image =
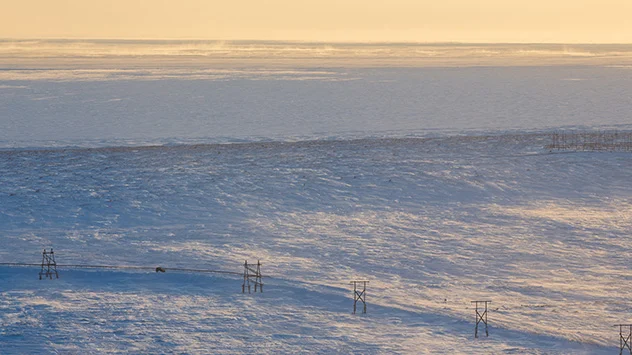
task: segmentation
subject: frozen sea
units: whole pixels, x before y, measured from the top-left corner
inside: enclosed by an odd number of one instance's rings
[[[214,42],[12,41],[0,41],[0,147],[149,145],[175,143],[209,143],[270,140],[340,139],[375,137],[402,137],[518,130],[549,130],[563,128],[597,129],[630,127],[632,100],[632,46],[617,45],[398,45],[320,44],[261,42]]]
[[[59,280],[38,280],[39,267],[0,266],[0,347],[2,354],[244,354],[249,353],[466,354],[609,354],[618,352],[619,335],[613,324],[632,322],[632,303],[629,299],[632,214],[631,153],[558,151],[547,149],[552,132],[632,131],[632,45],[323,44],[319,43],[172,41],[2,40],[0,50],[0,263],[39,263],[42,249],[54,247],[58,263],[166,267],[166,274],[146,270],[60,268]],[[240,275],[182,272],[170,267],[242,272],[244,259],[263,262],[265,293],[242,294]],[[474,312],[470,300],[490,298],[490,336],[474,339]],[[368,314],[352,314],[351,278],[371,280],[367,292]]]

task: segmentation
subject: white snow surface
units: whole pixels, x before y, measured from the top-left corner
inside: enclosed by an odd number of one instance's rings
[[[60,268],[60,280],[37,280],[38,267],[0,267],[0,342],[3,354],[185,353],[190,354],[280,353],[541,354],[609,354],[618,350],[618,331],[613,324],[629,322],[630,236],[632,213],[630,176],[631,153],[548,152],[548,134],[497,135],[430,138],[373,139],[77,149],[8,150],[0,152],[1,262],[40,262],[42,249],[54,247],[59,264],[92,264],[197,268],[241,272],[244,259],[263,261],[264,293],[242,294],[240,276],[175,272],[69,269]],[[474,313],[470,300],[490,299],[490,338],[473,339]],[[370,279],[367,292],[368,314],[352,314],[351,279]]]
[[[632,216],[631,154],[623,152],[562,152],[545,150],[553,131],[632,130],[632,46],[624,45],[315,44],[311,43],[174,41],[0,41],[0,263],[39,263],[43,248],[54,248],[58,263],[164,267],[168,271],[60,268],[60,280],[38,280],[39,267],[0,266],[0,354],[352,354],[613,354],[619,349],[618,323],[632,323],[629,295]],[[180,272],[173,267],[241,272],[245,260],[263,262],[264,293],[242,294],[240,275]],[[474,339],[474,311],[470,300],[490,300],[490,336]],[[352,314],[352,279],[368,279],[368,314]]]

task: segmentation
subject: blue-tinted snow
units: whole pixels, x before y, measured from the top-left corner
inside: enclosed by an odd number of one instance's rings
[[[253,76],[245,79],[234,73],[222,80],[181,78],[139,79],[120,78],[110,81],[94,79],[86,81],[24,80],[4,81],[11,84],[0,90],[0,115],[3,125],[0,135],[0,147],[16,147],[69,145],[92,146],[165,144],[173,143],[319,139],[332,137],[353,138],[380,136],[400,137],[414,135],[423,136],[468,131],[476,131],[553,129],[563,127],[598,128],[630,126],[629,109],[632,105],[632,70],[621,68],[567,67],[417,68],[338,69],[315,73],[306,70],[289,79],[285,73],[247,74]],[[564,80],[568,78],[580,78],[584,80]]]
[[[625,320],[631,305],[627,297],[630,214],[629,153],[548,153],[546,134],[418,139],[374,139],[312,142],[83,149],[21,150],[0,152],[0,212],[3,246],[0,257],[4,262],[39,262],[42,248],[54,246],[59,262],[202,268],[239,272],[244,259],[262,259],[267,277],[264,294],[242,296],[240,277],[175,273],[61,270],[61,280],[38,281],[36,268],[1,268],[3,325],[0,339],[11,353],[31,352],[286,353],[306,352],[411,353],[509,352],[522,353],[611,353],[619,338],[611,325]],[[474,317],[470,299],[493,298],[491,338],[478,341],[472,339]],[[368,316],[350,315],[352,301],[348,281],[353,278],[370,279]]]
[[[632,45],[574,45],[356,44],[330,44],[269,42],[157,41],[22,41],[0,40],[0,148],[56,146],[105,146],[281,140],[288,141],[310,139],[420,136],[502,130],[534,130],[564,128],[631,128],[630,109],[632,105]]]
[[[239,272],[244,260],[262,259],[266,285],[264,294],[242,295],[240,278],[222,274],[159,273],[128,270],[60,269],[60,280],[39,281],[36,268],[0,267],[0,350],[1,354],[208,353],[429,353],[614,354],[619,338],[612,324],[629,321],[631,198],[630,153],[562,153],[545,150],[551,130],[631,129],[630,45],[524,45],[326,44],[261,42],[33,41],[0,41],[0,262],[39,262],[42,248],[54,247],[59,263],[196,268]],[[473,340],[474,313],[470,299],[492,299],[490,339]],[[367,315],[351,315],[352,296],[348,281],[353,278],[370,279]]]

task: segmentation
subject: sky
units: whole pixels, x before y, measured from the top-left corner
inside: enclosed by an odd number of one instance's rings
[[[632,43],[632,0],[378,0],[113,0],[0,0],[0,38],[97,38],[120,39],[198,39],[221,40],[288,40],[338,42],[342,41],[363,42],[511,42],[578,43]]]

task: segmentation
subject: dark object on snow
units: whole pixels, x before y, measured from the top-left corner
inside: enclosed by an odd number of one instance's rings
[[[245,293],[245,289],[247,288],[250,294],[251,288],[250,283],[252,279],[254,282],[254,292],[256,293],[259,287],[259,292],[263,293],[263,287],[261,269],[260,271],[261,265],[259,259],[256,265],[256,269],[248,265],[247,259],[244,264],[244,271],[243,278],[244,276],[244,281],[242,285],[242,293]]]
[[[370,282],[367,280],[354,280],[349,283],[354,285],[354,297],[353,310],[353,314],[356,314],[356,310],[357,302],[361,301],[363,305],[363,309],[362,313],[367,313],[366,296],[366,285]],[[359,289],[360,283],[362,286],[362,290]]]
[[[161,272],[163,273],[167,271],[163,268],[161,267],[160,267],[156,267],[155,271],[157,272]]]
[[[619,349],[620,347],[620,353],[618,354],[623,354],[626,347],[632,354],[632,349],[630,340],[632,337],[632,324],[618,324],[614,326],[619,327],[620,331],[619,333],[620,337],[620,344]],[[627,329],[626,328],[629,327],[629,333]]]
[[[50,252],[47,252],[45,248],[43,252],[43,257],[41,266],[41,270],[39,274],[39,279],[41,280],[43,276],[52,280],[54,274],[56,278],[59,278],[58,273],[56,267],[56,263],[54,255],[53,249],[51,248]]]
[[[470,302],[475,304],[476,319],[475,332],[475,338],[478,338],[478,332],[479,322],[483,322],[485,329],[485,334],[487,338],[489,336],[488,327],[488,321],[487,317],[488,313],[488,303],[489,303],[493,302],[490,300],[486,300],[484,301],[472,301]],[[483,304],[484,302],[484,311],[481,307],[482,313],[479,310],[479,304]]]

